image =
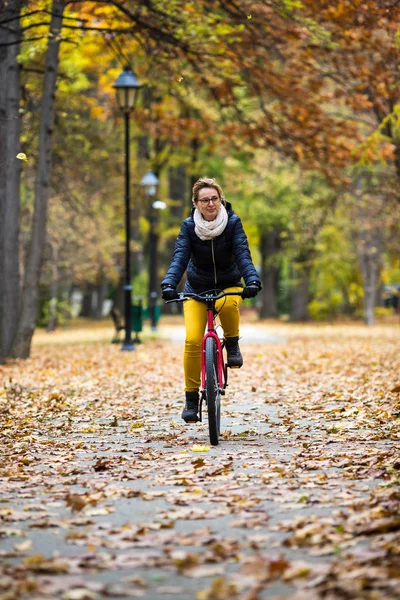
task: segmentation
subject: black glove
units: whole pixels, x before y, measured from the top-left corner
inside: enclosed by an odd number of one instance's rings
[[[179,298],[179,293],[178,295],[177,289],[171,286],[169,286],[162,289],[162,298],[167,301],[170,300],[174,300]]]
[[[257,282],[253,282],[243,288],[242,297],[243,299],[254,298],[259,292],[261,288]]]

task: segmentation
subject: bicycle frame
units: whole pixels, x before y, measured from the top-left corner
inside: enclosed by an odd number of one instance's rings
[[[206,373],[205,370],[205,346],[207,337],[212,337],[215,339],[217,348],[218,383],[220,392],[222,393],[227,385],[227,374],[223,362],[223,358],[222,345],[219,337],[215,329],[214,321],[215,299],[206,299],[207,307],[207,331],[202,339],[201,352],[201,391],[203,392],[205,388]]]

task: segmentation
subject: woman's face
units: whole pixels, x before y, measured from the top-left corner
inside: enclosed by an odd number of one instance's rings
[[[221,201],[219,197],[218,192],[215,188],[210,187],[206,187],[200,189],[198,193],[198,199],[195,205],[199,210],[205,220],[210,221],[215,219],[220,209]]]

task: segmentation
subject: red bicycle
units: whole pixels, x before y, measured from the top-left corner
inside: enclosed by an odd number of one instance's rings
[[[188,299],[195,299],[205,303],[207,310],[207,329],[202,340],[201,351],[201,384],[199,410],[200,423],[202,420],[202,404],[204,399],[207,408],[210,442],[213,445],[218,445],[220,433],[221,403],[221,396],[225,394],[225,390],[228,384],[228,366],[224,358],[224,350],[225,344],[224,339],[220,338],[216,330],[216,317],[218,313],[215,307],[216,301],[226,296],[232,295],[241,296],[241,292],[223,292],[219,293],[207,292],[201,295],[193,293],[181,293],[178,299],[168,301],[165,303],[184,301]]]

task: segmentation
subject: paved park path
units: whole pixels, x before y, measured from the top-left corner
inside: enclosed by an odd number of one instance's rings
[[[257,344],[273,344],[279,342],[285,343],[285,336],[281,333],[271,332],[271,329],[267,325],[263,325],[251,323],[245,323],[241,325],[240,334],[240,345]],[[159,329],[159,336],[172,342],[183,344],[185,337],[185,329],[183,324],[164,325],[162,323]]]
[[[399,426],[400,420],[399,331],[384,327],[368,332],[363,327],[301,328],[246,324],[241,330],[245,368],[233,373],[224,403],[221,444],[209,448],[207,423],[185,426],[179,417],[182,406],[182,326],[162,325],[157,339],[148,339],[130,354],[99,339],[77,334],[75,340],[57,333],[52,343],[37,341],[30,361],[14,361],[0,368],[3,390],[0,396],[2,426],[0,484],[0,599],[5,600],[24,599],[101,600],[107,598],[234,600],[345,598],[400,598],[400,484]]]

